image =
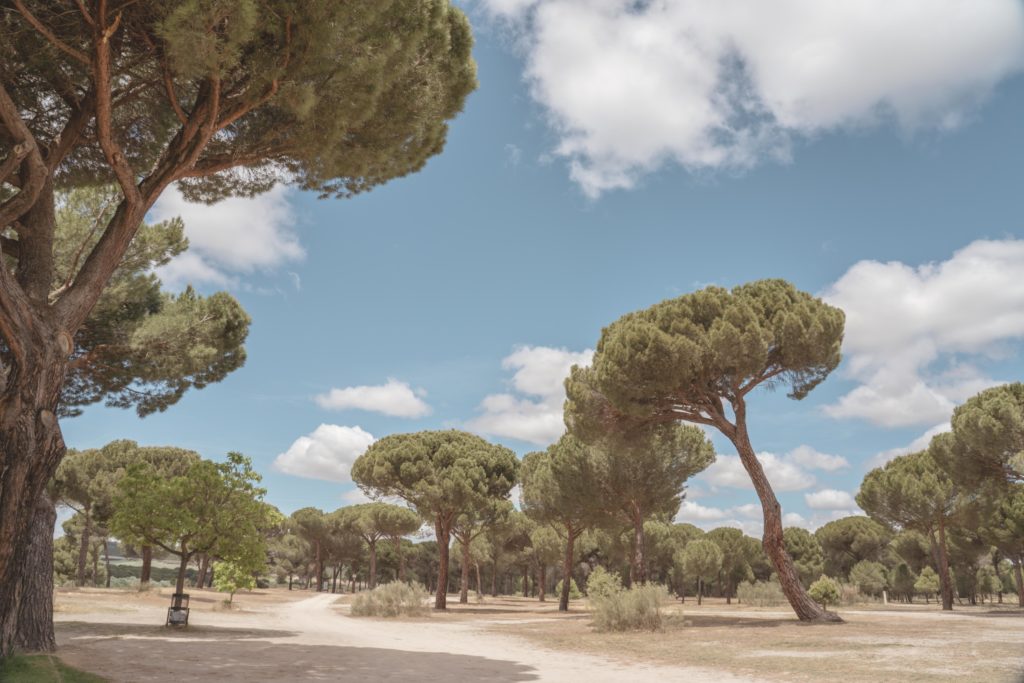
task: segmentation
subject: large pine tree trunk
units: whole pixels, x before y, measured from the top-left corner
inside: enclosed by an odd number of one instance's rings
[[[837,615],[826,610],[809,597],[802,584],[784,544],[781,507],[750,442],[745,423],[745,406],[741,401],[736,407],[736,427],[732,434],[727,434],[734,445],[749,476],[762,505],[764,521],[763,547],[778,576],[782,590],[798,618],[803,621],[842,621]]]
[[[470,545],[467,538],[461,542],[461,547],[460,586],[460,604],[468,604],[469,573],[470,551]]]
[[[31,527],[31,536],[24,565],[28,570],[21,579],[21,599],[18,618],[16,643],[19,650],[28,652],[45,651],[54,651],[56,647],[53,624],[53,535],[56,518],[56,510],[50,498],[45,493],[38,499]]]
[[[435,533],[438,545],[439,561],[437,583],[434,610],[445,610],[449,573],[450,530],[447,525],[438,520],[435,524]]]
[[[574,554],[574,542],[576,538],[572,528],[567,528],[567,538],[565,554],[563,561],[562,574],[562,588],[559,600],[559,611],[568,611]]]
[[[142,563],[140,575],[140,584],[144,585],[149,583],[151,579],[152,555],[152,547],[147,545],[141,548]]]
[[[188,566],[192,556],[183,549],[181,550],[179,569],[176,581],[175,593],[182,594],[184,591],[184,587]]]
[[[936,546],[940,583],[940,591],[942,603],[942,610],[947,611],[952,611],[953,605],[954,595],[948,560],[948,549],[946,541],[945,526],[944,521],[940,520],[939,528],[938,541]]]

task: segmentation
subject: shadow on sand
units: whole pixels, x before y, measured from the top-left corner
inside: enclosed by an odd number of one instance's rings
[[[192,627],[179,631],[135,624],[66,622],[58,625],[59,657],[68,664],[115,681],[179,682],[185,680],[249,683],[289,681],[407,681],[440,680],[506,683],[538,680],[534,668],[516,662],[472,656],[338,645],[309,645],[271,642],[267,640],[293,637],[297,634],[288,631],[207,627]]]

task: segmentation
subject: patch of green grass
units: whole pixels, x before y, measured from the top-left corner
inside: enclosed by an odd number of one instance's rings
[[[0,660],[0,679],[5,683],[103,683],[106,679],[68,666],[52,655],[18,655]]]

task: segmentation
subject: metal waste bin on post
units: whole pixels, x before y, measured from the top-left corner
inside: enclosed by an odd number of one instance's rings
[[[189,602],[190,598],[189,594],[181,593],[174,593],[172,596],[172,603],[168,610],[166,624],[168,626],[187,626],[189,615]]]

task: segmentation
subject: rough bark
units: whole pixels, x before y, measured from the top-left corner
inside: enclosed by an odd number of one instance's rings
[[[764,520],[764,531],[762,545],[778,576],[782,590],[800,621],[824,621],[837,622],[842,621],[835,613],[829,612],[809,597],[802,584],[784,544],[781,507],[750,442],[745,421],[745,405],[740,401],[735,406],[736,424],[727,435],[733,443],[750,478],[761,503]]]
[[[142,562],[140,574],[140,584],[144,585],[149,583],[151,579],[152,555],[153,552],[152,547],[147,545],[141,547],[141,552]]]
[[[450,528],[439,519],[435,524],[435,534],[437,539],[439,554],[439,558],[438,575],[434,609],[437,610],[445,610],[446,606],[447,588],[448,584],[450,541]]]
[[[184,550],[183,547],[180,557],[180,561],[178,575],[176,581],[175,593],[180,594],[184,592],[184,586],[188,565],[191,559],[192,555]]]
[[[200,557],[198,572],[196,579],[196,587],[201,589],[205,587],[209,565],[209,559],[208,555],[204,554]]]
[[[574,544],[576,537],[572,529],[569,529],[567,535],[566,549],[563,561],[562,574],[562,587],[559,602],[559,611],[568,611],[573,562],[574,558]]]
[[[37,503],[31,529],[31,537],[24,566],[31,568],[22,578],[20,611],[18,617],[16,644],[19,650],[27,652],[53,652],[56,648],[53,624],[53,535],[56,518],[56,510],[50,498],[44,492]]]

